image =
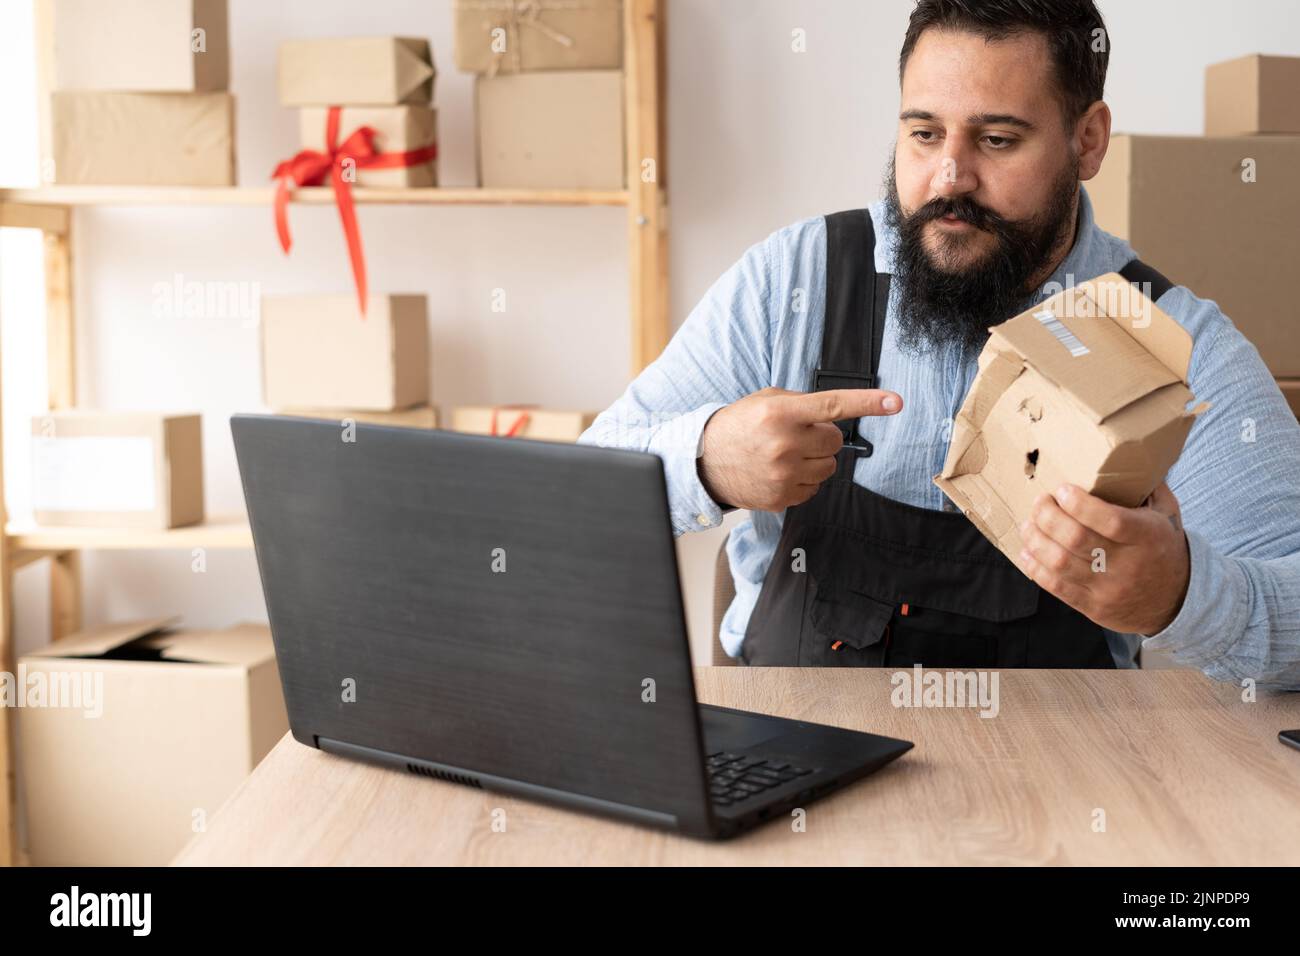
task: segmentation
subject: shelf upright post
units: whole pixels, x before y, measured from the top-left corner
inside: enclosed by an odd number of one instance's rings
[[[663,50],[665,0],[624,0],[626,154],[628,203],[631,358],[631,372],[634,377],[661,353],[669,338],[666,174],[662,116]]]

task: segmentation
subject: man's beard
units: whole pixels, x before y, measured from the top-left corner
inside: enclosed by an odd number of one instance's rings
[[[887,168],[885,206],[886,218],[897,237],[897,255],[893,280],[898,290],[898,342],[903,349],[918,352],[960,345],[964,353],[982,348],[989,327],[1022,312],[1032,294],[1030,283],[1048,263],[1072,217],[1078,186],[1078,160],[1069,163],[1053,185],[1048,204],[1037,216],[1021,221],[1009,221],[967,197],[935,198],[909,215],[903,213],[898,198],[893,158]],[[941,266],[945,254],[956,254],[974,239],[975,235],[939,235],[935,254],[940,262],[924,247],[923,230],[927,223],[951,214],[996,237],[996,246],[981,258],[958,269]]]

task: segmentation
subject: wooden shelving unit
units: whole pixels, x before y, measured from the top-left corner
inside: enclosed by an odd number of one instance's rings
[[[0,204],[48,207],[176,205],[270,205],[274,197],[274,187],[171,187],[109,186],[50,186],[36,189],[0,189]],[[631,201],[628,190],[529,190],[525,189],[354,187],[351,193],[358,204],[418,205],[468,205],[625,206]],[[303,187],[295,190],[293,197],[295,203],[310,205],[334,205],[334,192],[328,187]]]
[[[663,126],[664,0],[624,0],[624,64],[627,188],[623,190],[536,190],[456,188],[357,188],[352,191],[357,205],[470,206],[626,206],[629,249],[630,372],[635,375],[661,352],[670,335],[667,298],[667,207]],[[271,205],[274,189],[266,186],[215,188],[113,186],[50,186],[30,189],[0,189],[0,227],[32,228],[43,231],[49,383],[48,406],[52,411],[76,407],[76,328],[73,287],[75,273],[71,238],[78,208],[100,206],[204,206]],[[218,517],[196,526],[162,531],[24,526],[8,522],[4,501],[3,436],[0,422],[0,590],[0,671],[15,673],[12,599],[14,570],[37,561],[50,561],[50,631],[55,641],[81,628],[81,551],[95,549],[248,548],[253,542],[244,516]],[[14,728],[9,709],[0,706],[0,865],[22,862],[15,821]],[[301,204],[334,204],[333,192],[327,187],[296,189],[292,201]],[[50,38],[38,1],[38,44],[47,45]],[[651,158],[657,174],[648,182],[643,175],[643,161]],[[39,50],[38,63],[48,63],[47,54]],[[37,90],[49,89],[43,76]],[[5,393],[0,381],[0,410]]]

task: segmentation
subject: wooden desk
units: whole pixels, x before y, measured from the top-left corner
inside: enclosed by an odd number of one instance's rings
[[[917,747],[885,770],[807,808],[806,833],[776,821],[727,843],[702,842],[332,757],[285,737],[176,861],[181,865],[476,864],[1070,864],[1207,865],[1300,863],[1300,754],[1276,741],[1278,729],[1300,727],[1300,695],[1261,694],[1256,703],[1242,703],[1239,688],[1216,684],[1194,671],[1002,671],[998,717],[982,719],[975,709],[904,709],[891,706],[889,671],[705,667],[695,672],[701,701],[910,738]],[[494,808],[506,810],[506,833],[491,829]],[[1105,811],[1105,832],[1093,832],[1096,809]]]

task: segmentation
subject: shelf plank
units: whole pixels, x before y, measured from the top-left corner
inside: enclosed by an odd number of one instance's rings
[[[43,527],[12,522],[5,528],[11,549],[27,552],[58,552],[87,549],[126,550],[213,548],[252,548],[252,536],[246,519],[243,515],[216,517],[197,525],[165,530],[73,527]]]
[[[274,199],[275,187],[56,186],[27,189],[0,189],[0,205],[44,206],[235,205],[270,205]],[[416,205],[463,205],[626,206],[629,198],[626,190],[555,190],[436,187],[355,187],[352,192],[357,204]],[[330,187],[304,187],[293,191],[293,203],[313,205],[332,205],[336,201]]]

